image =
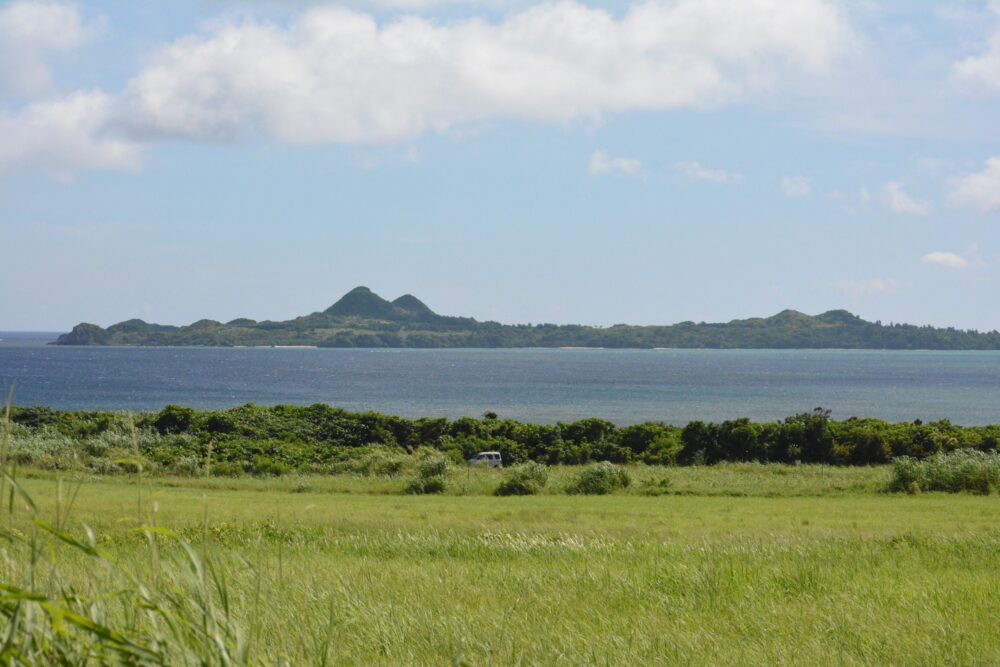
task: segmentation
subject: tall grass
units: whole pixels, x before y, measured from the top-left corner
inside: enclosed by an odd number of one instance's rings
[[[243,665],[254,662],[256,633],[236,620],[226,571],[215,564],[204,548],[200,551],[171,531],[156,525],[157,505],[143,503],[142,465],[134,460],[136,505],[130,532],[143,538],[148,561],[142,568],[120,563],[110,552],[99,546],[97,535],[85,526],[81,535],[68,529],[80,484],[57,483],[52,515],[46,516],[18,480],[16,464],[10,457],[11,430],[9,397],[4,412],[0,450],[0,496],[6,500],[3,504],[3,582],[0,586],[0,617],[5,623],[0,658],[6,664],[40,665],[45,664]],[[259,576],[248,563],[245,576]],[[139,453],[133,430],[133,454]]]
[[[917,493],[929,491],[958,492],[964,491],[986,495],[994,491],[1000,490],[1000,453],[971,450],[957,450],[944,454],[936,454],[926,459],[920,460],[907,457],[901,457],[894,460],[889,488],[894,491]]]
[[[144,487],[144,507],[161,506],[155,514],[158,531],[175,531],[207,566],[195,575],[178,541],[157,533],[158,564],[134,517],[120,522],[116,511],[135,512],[135,478],[80,483],[72,519],[93,525],[94,543],[116,566],[111,570],[82,550],[66,546],[54,557],[60,573],[54,591],[70,590],[99,607],[98,621],[142,647],[151,645],[138,595],[113,596],[127,587],[175,588],[195,597],[206,579],[209,601],[228,625],[211,631],[230,647],[225,659],[199,635],[166,636],[162,662],[191,663],[200,652],[206,664],[241,663],[235,647],[247,645],[246,662],[276,664],[380,664],[384,665],[497,664],[996,664],[1000,655],[994,620],[1000,605],[1000,507],[993,498],[936,494],[915,499],[885,494],[784,498],[588,496],[540,495],[508,499],[487,497],[341,495],[248,490],[266,481],[241,480],[241,490]],[[36,499],[39,515],[54,515],[59,482],[27,479],[22,486]],[[38,591],[50,586],[40,573]]]
[[[402,497],[338,491],[382,489],[397,495],[408,480],[374,465],[331,479],[305,478],[325,493],[296,492],[302,478],[232,479],[151,477],[135,441],[121,448],[122,471],[115,476],[26,478],[10,454],[11,428],[4,415],[0,443],[0,643],[0,659],[9,664],[245,665],[256,664],[438,665],[443,664],[997,664],[1000,656],[995,620],[1000,610],[1000,509],[994,498],[934,495],[913,499],[873,492],[888,471],[747,464],[685,469],[630,467],[631,487],[600,499],[560,494],[583,468],[552,468],[542,494],[513,499],[487,497],[511,471],[467,470],[460,473],[427,461],[424,476],[449,479],[445,496]],[[647,482],[688,495],[642,497]],[[483,495],[452,498],[463,485]],[[759,497],[791,489],[791,497]]]

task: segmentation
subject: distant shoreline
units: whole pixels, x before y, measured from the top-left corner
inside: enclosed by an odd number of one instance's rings
[[[284,321],[262,321],[241,317],[225,323],[205,318],[186,326],[160,325],[133,318],[106,328],[83,322],[53,341],[55,345],[135,346],[276,347],[290,348],[319,347],[372,349],[377,348],[424,349],[449,348],[501,349],[506,348],[621,349],[807,349],[1000,350],[1000,333],[867,321],[845,310],[832,310],[814,316],[788,309],[771,316],[712,323],[687,321],[669,325],[637,325],[617,324],[609,327],[547,324],[503,324],[491,321],[481,322],[472,318],[439,315],[409,293],[389,302],[365,287],[354,288],[326,310]]]
[[[541,346],[537,345],[494,347],[475,347],[471,346],[455,347],[360,347],[340,348],[312,344],[290,345],[271,344],[252,345],[174,344],[145,344],[123,343],[100,345],[83,345],[55,344],[54,340],[29,337],[14,338],[0,335],[0,347],[4,347],[3,343],[38,341],[33,345],[11,345],[5,347],[40,347],[79,349],[103,348],[108,349],[209,349],[218,350],[287,349],[375,351],[397,352],[404,351],[532,351],[546,350],[557,351],[600,351],[693,352],[700,351],[723,352],[890,352],[894,353],[909,352],[932,353],[999,353],[1000,348],[967,349],[963,348],[886,348],[864,347],[691,347],[687,346],[669,347],[618,347],[596,346]]]

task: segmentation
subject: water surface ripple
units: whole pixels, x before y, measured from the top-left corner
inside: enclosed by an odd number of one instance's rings
[[[819,405],[831,409],[835,417],[872,416],[895,421],[948,418],[959,424],[1000,423],[1000,352],[860,351],[820,350],[601,350],[559,349],[483,350],[422,350],[70,347],[44,346],[41,338],[0,336],[0,384],[17,383],[15,403],[69,409],[158,409],[171,402],[202,408],[227,407],[248,402],[306,404],[322,402],[353,410],[373,410],[410,417],[480,415],[489,409],[511,418],[546,424],[597,415],[623,424],[651,420],[682,424],[690,420],[721,420],[741,416],[775,420]]]

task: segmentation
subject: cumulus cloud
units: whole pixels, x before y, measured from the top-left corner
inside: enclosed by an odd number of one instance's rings
[[[684,162],[676,164],[675,168],[688,179],[696,181],[702,181],[723,184],[732,184],[741,182],[743,178],[742,174],[733,172],[727,172],[723,170],[707,168],[697,162]]]
[[[642,165],[640,161],[634,158],[614,157],[608,155],[602,151],[595,151],[591,156],[588,163],[588,170],[591,175],[602,175],[614,173],[619,173],[627,175],[642,175]]]
[[[632,5],[621,18],[571,1],[536,6],[492,24],[476,18],[443,25],[410,15],[381,25],[370,15],[338,7],[308,11],[286,27],[251,21],[220,26],[205,34],[184,38],[160,51],[129,85],[124,97],[136,129],[149,134],[226,141],[262,133],[289,142],[368,142],[393,141],[499,116],[554,121],[593,118],[621,111],[696,108],[722,104],[772,87],[784,76],[822,74],[851,43],[851,31],[834,5],[824,0],[803,0],[793,3],[758,0],[737,3],[679,0],[670,3],[648,2]]]
[[[969,265],[968,260],[964,257],[955,253],[949,252],[932,252],[925,255],[921,258],[921,262],[926,264],[951,269],[966,269]]]
[[[794,198],[800,198],[808,196],[811,192],[811,184],[809,180],[802,176],[783,176],[779,183],[782,190],[787,197]]]
[[[955,79],[971,88],[992,92],[1000,91],[1000,25],[997,24],[984,47],[978,54],[964,58],[953,65],[952,74]],[[991,5],[991,13],[1000,20],[1000,2],[994,1]]]
[[[14,114],[0,114],[0,167],[29,167],[39,169],[57,178],[65,179],[82,169],[134,169],[139,166],[140,148],[136,144],[108,134],[113,104],[112,98],[100,92],[94,91],[77,93],[59,100],[32,104]]]
[[[84,23],[77,6],[52,2],[16,2],[0,9],[0,91],[16,96],[33,97],[46,93],[52,88],[52,76],[47,61],[52,54],[71,52],[86,43],[97,31],[97,25]]]
[[[949,200],[953,205],[971,207],[985,213],[1000,211],[1000,157],[992,157],[986,161],[985,167],[982,171],[966,175],[953,180],[949,194]]]
[[[477,18],[440,22],[409,15],[379,22],[370,14],[345,8],[324,7],[305,11],[283,24],[248,18],[220,21],[154,51],[121,92],[103,97],[103,112],[82,115],[76,128],[63,130],[96,149],[88,159],[67,159],[65,168],[130,164],[135,144],[170,138],[208,142],[229,142],[259,139],[296,143],[403,143],[427,132],[444,132],[502,118],[549,122],[594,121],[619,112],[708,108],[743,100],[830,72],[840,57],[852,49],[856,38],[834,0],[644,1],[632,5],[620,16],[570,0],[535,6],[493,22]],[[7,161],[52,163],[52,151],[44,136],[16,138],[17,147],[5,151]],[[44,110],[27,108],[5,115],[0,143],[8,141],[9,131],[42,127],[36,119]],[[72,96],[56,104],[76,109],[83,99]],[[72,7],[52,4],[78,17]],[[80,37],[54,44],[74,44]],[[45,150],[32,155],[31,145]]]
[[[896,214],[926,216],[934,210],[931,202],[913,197],[904,191],[903,184],[897,181],[892,181],[885,184],[881,189],[882,202],[889,210]]]
[[[894,279],[880,278],[868,280],[846,280],[838,282],[834,284],[834,289],[844,295],[855,297],[861,297],[876,296],[890,294],[896,291],[898,287],[898,283]]]

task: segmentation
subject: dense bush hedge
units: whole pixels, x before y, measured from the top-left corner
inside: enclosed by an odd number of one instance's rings
[[[570,494],[605,495],[621,489],[627,488],[631,483],[631,479],[628,473],[623,467],[605,461],[590,464],[582,469],[570,482],[566,488],[566,492]]]
[[[596,418],[553,425],[539,425],[497,418],[492,412],[479,419],[424,418],[412,420],[370,412],[354,413],[319,404],[304,407],[283,405],[268,407],[249,404],[226,410],[206,411],[168,405],[162,412],[137,414],[138,446],[144,456],[158,464],[211,460],[222,475],[238,469],[257,474],[278,474],[285,470],[325,471],[360,465],[353,453],[359,446],[382,445],[376,458],[365,463],[374,474],[396,474],[402,468],[397,456],[424,447],[433,448],[457,463],[484,449],[500,451],[506,463],[584,464],[594,462],[669,464],[713,463],[722,461],[801,462],[853,465],[881,464],[903,455],[917,459],[958,449],[995,451],[1000,440],[1000,426],[959,427],[947,421],[894,423],[873,419],[831,420],[829,412],[818,409],[774,422],[754,422],[744,418],[718,423],[692,422],[682,428],[655,422],[622,427]],[[12,418],[20,432],[60,456],[68,452],[113,460],[132,447],[128,418],[124,413],[84,411],[69,412],[37,407],[13,409]]]
[[[423,455],[417,466],[416,473],[405,488],[405,492],[411,494],[432,494],[441,493],[445,490],[447,474],[450,466],[448,460],[439,454],[431,453]]]
[[[515,465],[507,471],[503,479],[495,491],[496,496],[533,495],[538,493],[546,486],[548,479],[548,470],[544,464],[531,462]]]
[[[964,491],[985,495],[1000,488],[1000,455],[996,452],[986,452],[964,449],[946,453],[939,453],[920,461],[911,457],[900,457],[893,462],[893,470],[890,482],[890,490],[917,493],[928,491],[960,492]]]

